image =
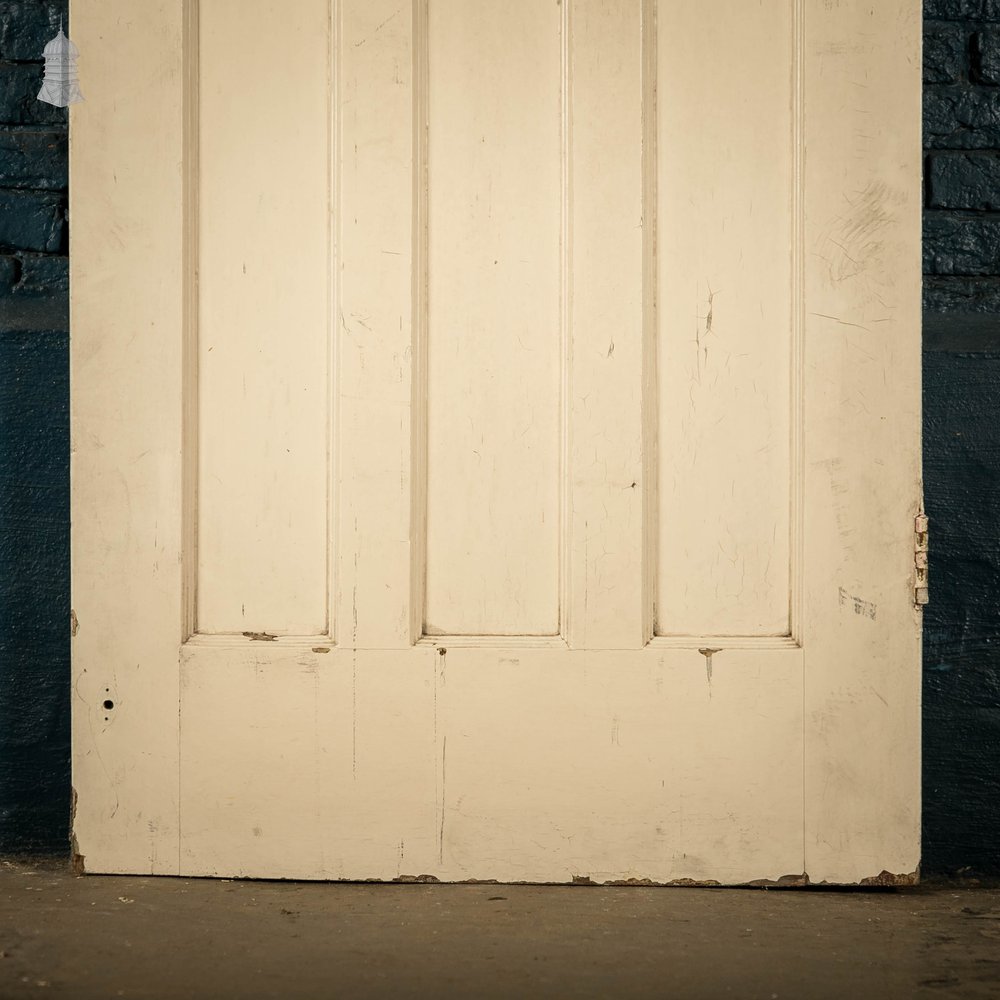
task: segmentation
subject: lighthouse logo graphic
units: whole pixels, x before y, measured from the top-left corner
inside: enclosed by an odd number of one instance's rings
[[[45,70],[42,87],[38,95],[38,100],[60,107],[64,107],[84,100],[79,85],[77,69],[78,48],[64,35],[61,24],[57,36],[47,43],[44,49]]]

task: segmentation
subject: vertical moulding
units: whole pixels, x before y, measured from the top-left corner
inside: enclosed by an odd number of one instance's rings
[[[184,166],[183,279],[182,412],[182,610],[181,637],[184,642],[197,632],[198,520],[198,454],[199,434],[198,341],[199,153],[199,34],[200,0],[185,0],[183,25],[184,41]]]
[[[424,634],[427,582],[427,416],[428,394],[427,362],[428,290],[428,28],[428,0],[413,0],[413,59],[412,63],[413,129],[412,325],[411,456],[411,575],[410,628],[413,643]]]
[[[804,566],[804,481],[805,473],[804,404],[805,254],[805,199],[804,178],[805,156],[804,121],[805,0],[792,0],[792,137],[792,221],[791,244],[792,299],[790,364],[790,397],[791,403],[789,529],[789,633],[793,641],[801,643]]]
[[[559,478],[559,635],[564,642],[569,642],[571,631],[570,611],[571,605],[570,593],[572,576],[571,554],[572,500],[572,422],[571,418],[572,378],[572,116],[572,17],[573,3],[569,0],[562,0],[560,7],[560,270],[559,310],[560,324],[559,336],[561,365],[559,411],[560,431]]]
[[[509,636],[557,636],[559,631],[560,552],[561,350],[560,330],[563,139],[560,134],[562,5],[520,0],[499,6],[472,6],[452,0],[433,0],[426,9],[426,275],[426,510],[427,528],[424,632],[428,635]]]
[[[335,317],[338,313],[340,300],[339,233],[338,229],[341,212],[339,159],[342,147],[340,130],[338,49],[341,35],[339,0],[329,0],[327,32],[328,36],[327,77],[328,123],[328,190],[327,209],[328,213],[327,248],[329,287],[327,318],[327,474],[326,595],[325,606],[327,634],[331,643],[337,642],[335,598],[337,583],[337,563],[334,550],[339,502],[339,458],[336,446],[339,418],[337,401],[340,397],[339,356]]]
[[[642,324],[642,458],[643,480],[643,540],[642,544],[643,614],[642,629],[646,643],[652,639],[656,630],[656,583],[659,521],[658,512],[658,444],[659,384],[657,374],[657,238],[659,216],[657,174],[657,0],[642,0],[641,18],[642,72],[642,223],[643,227]]]

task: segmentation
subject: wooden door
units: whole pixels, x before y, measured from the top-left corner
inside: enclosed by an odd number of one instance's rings
[[[915,518],[919,511],[919,2],[840,0],[509,0],[148,0],[73,0],[71,19],[88,101],[72,109],[72,191],[75,850],[86,871],[339,879],[716,882],[911,882],[919,865],[919,608],[915,602]]]

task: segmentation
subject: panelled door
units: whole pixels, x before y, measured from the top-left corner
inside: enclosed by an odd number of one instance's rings
[[[75,851],[85,871],[336,879],[715,882],[913,880],[919,858],[919,610],[915,601],[915,518],[919,513],[919,2],[841,0],[148,0],[72,0],[85,102],[72,109],[72,279]]]

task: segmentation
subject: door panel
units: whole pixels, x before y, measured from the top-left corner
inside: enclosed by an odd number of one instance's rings
[[[268,632],[285,635],[320,633],[328,629],[328,532],[330,481],[330,333],[331,282],[329,207],[330,139],[328,9],[327,0],[297,0],[293,5],[213,3],[201,7],[199,25],[201,52],[198,103],[198,450],[198,631],[208,633]],[[259,28],[234,44],[232,26],[250,16]],[[281,88],[275,88],[274,71],[281,72]]]
[[[704,6],[695,2],[666,2],[658,8],[658,242],[659,538],[657,633],[671,635],[790,635],[791,557],[791,476],[803,473],[791,456],[792,421],[802,419],[798,399],[792,399],[791,363],[793,340],[801,339],[799,233],[802,153],[792,126],[798,113],[792,0],[755,4],[729,0],[714,4],[713,16],[743,42],[720,62],[715,33],[703,31]]]
[[[156,0],[142,20],[121,16],[125,0],[73,0],[73,36],[92,61],[85,104],[73,107],[74,741],[77,852],[86,870],[289,877],[711,882],[913,880],[919,849],[919,611],[913,607],[913,517],[919,506],[919,6],[797,0],[764,7],[713,0],[732,32],[704,32],[705,5],[634,0],[491,5],[451,0],[315,0],[288,10],[268,1]]]
[[[560,6],[527,0],[493,6],[443,0],[429,5],[427,32],[427,329],[427,498],[425,629],[426,634],[558,634],[560,625],[560,467],[562,436],[561,388],[564,351],[560,335],[562,268],[562,47]]]
[[[272,877],[388,880],[429,875],[446,881],[485,876],[503,881],[695,880],[734,883],[795,874],[802,847],[801,650],[728,652],[715,658],[711,677],[683,651],[567,653],[554,668],[549,649],[418,648],[409,662],[384,651],[314,653],[306,647],[259,652],[188,648],[181,659],[181,710],[186,730],[181,759],[182,869],[191,874],[245,876],[268,870]],[[739,754],[719,733],[738,729],[745,744]]]

